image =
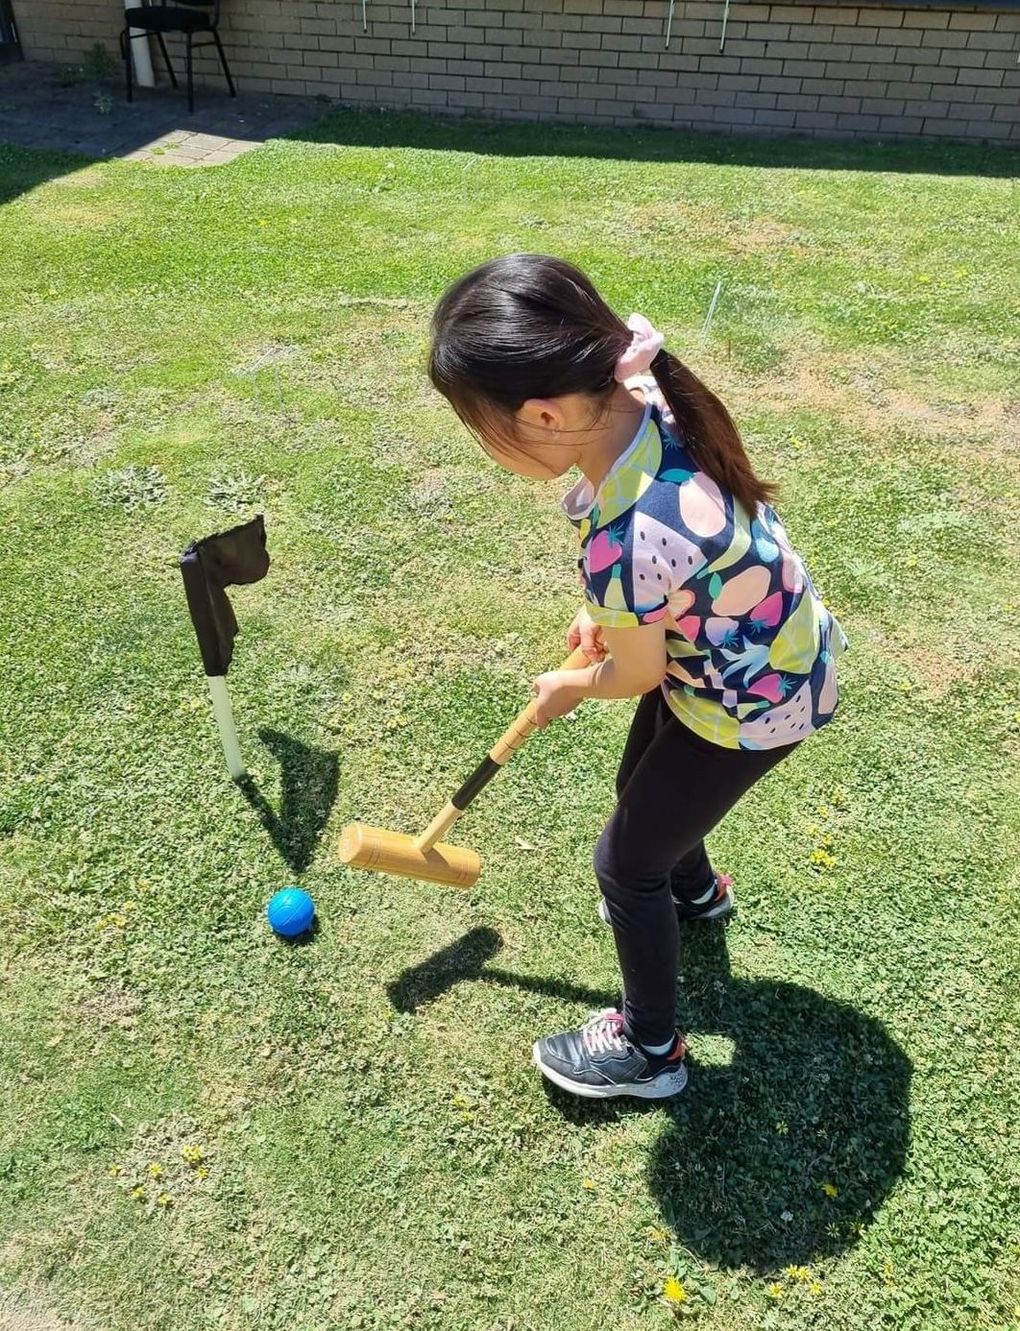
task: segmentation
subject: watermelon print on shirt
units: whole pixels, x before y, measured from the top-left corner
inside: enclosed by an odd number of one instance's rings
[[[591,619],[604,627],[619,628],[665,620],[668,663],[662,690],[678,719],[701,737],[727,748],[766,749],[793,744],[830,721],[838,702],[834,659],[847,643],[841,629],[821,601],[774,508],[760,504],[753,518],[697,466],[676,434],[672,417],[653,382],[641,382],[647,405],[638,433],[595,492],[584,479],[566,495],[562,506],[580,535],[579,570]]]

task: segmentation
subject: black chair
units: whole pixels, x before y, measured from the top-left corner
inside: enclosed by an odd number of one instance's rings
[[[186,72],[189,113],[194,110],[193,49],[215,45],[231,97],[236,97],[236,92],[218,30],[220,14],[220,0],[159,0],[158,4],[142,0],[141,6],[125,9],[125,26],[120,35],[120,47],[124,59],[128,102],[133,100],[132,64],[130,43],[137,38],[131,35],[131,29],[137,30],[137,37],[155,34],[174,89],[179,85],[165,45],[164,33],[179,33],[184,36],[186,45]],[[194,42],[195,35],[209,33],[213,41]]]

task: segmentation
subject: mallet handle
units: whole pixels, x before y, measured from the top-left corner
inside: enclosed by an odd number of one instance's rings
[[[450,801],[436,816],[424,831],[414,841],[415,847],[424,853],[428,852],[436,842],[440,840],[459,817],[463,811]]]
[[[536,728],[537,700],[533,699],[518,715],[482,762],[470,775],[452,799],[415,840],[416,849],[427,853],[437,841],[441,839],[477,795]],[[559,668],[563,670],[580,669],[590,664],[589,658],[580,647],[572,652]]]
[[[513,754],[537,727],[537,699],[533,699],[518,715],[490,751],[489,758],[499,766],[504,765]],[[591,664],[585,652],[578,646],[558,669],[565,671],[583,668]]]

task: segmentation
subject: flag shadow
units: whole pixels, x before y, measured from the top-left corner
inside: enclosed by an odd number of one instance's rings
[[[249,775],[242,777],[237,784],[245,798],[260,818],[279,854],[296,874],[304,873],[311,862],[317,843],[331,812],[338,790],[338,759],[336,754],[315,748],[276,730],[261,729],[258,736],[280,764],[281,800],[278,814]]]
[[[544,1085],[551,1106],[571,1122],[612,1122],[632,1113],[665,1112],[665,1129],[650,1149],[647,1182],[665,1220],[684,1246],[710,1265],[766,1273],[836,1255],[854,1246],[903,1173],[909,1136],[910,1061],[877,1019],[802,986],[770,980],[747,980],[732,976],[723,926],[697,925],[682,931],[679,973],[678,1022],[690,1034],[689,1083],[685,1093],[669,1101],[583,1100]],[[597,1008],[616,1002],[618,996],[576,985],[497,971],[488,964],[502,946],[498,932],[480,927],[403,973],[389,987],[390,998],[400,1011],[418,1010],[464,980],[511,985]]]

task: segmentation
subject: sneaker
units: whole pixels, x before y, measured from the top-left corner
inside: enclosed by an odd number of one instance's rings
[[[545,1077],[562,1089],[582,1097],[602,1099],[625,1096],[647,1099],[666,1098],[681,1092],[687,1084],[686,1043],[677,1034],[671,1052],[659,1056],[648,1053],[628,1039],[623,1030],[623,1015],[611,1008],[592,1016],[578,1029],[541,1039],[533,1047],[534,1062]]]
[[[733,913],[735,906],[732,876],[725,874],[721,874],[716,876],[716,893],[707,903],[697,906],[676,897],[672,898],[680,923],[695,921],[727,921]],[[607,925],[611,924],[607,902],[601,898],[598,910],[600,919]]]

